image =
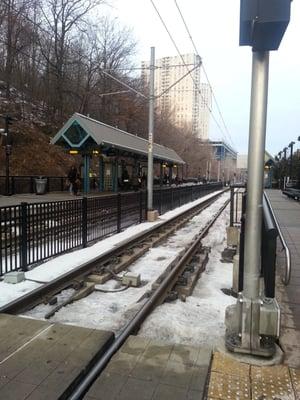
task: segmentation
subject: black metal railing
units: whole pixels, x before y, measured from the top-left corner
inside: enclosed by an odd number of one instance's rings
[[[277,244],[278,230],[268,203],[264,195],[263,199],[262,216],[262,228],[261,251],[261,276],[263,277],[265,289],[264,293],[265,297],[274,298],[275,296],[276,263]],[[245,231],[246,209],[246,191],[243,195],[242,204],[240,235],[239,264],[239,275],[238,290],[239,292],[243,290],[244,264],[244,251]]]
[[[86,247],[89,243],[106,237],[130,226],[143,222],[146,217],[146,211],[147,192],[144,191],[121,193],[90,198],[86,198],[53,202],[29,203],[24,202],[16,206],[0,207],[0,275],[19,269],[26,271],[29,266],[79,247]],[[154,189],[154,207],[158,209],[160,214],[203,196],[221,188],[221,183]]]
[[[9,194],[12,195],[16,194],[35,193],[36,191],[35,179],[41,176],[9,176]],[[49,176],[45,177],[47,179],[47,183],[46,192],[52,192],[68,190],[67,189],[66,181],[67,183],[67,177]],[[0,194],[4,195],[8,193],[6,193],[6,176],[0,176]]]
[[[238,226],[241,224],[242,210],[242,201],[243,195],[245,191],[245,185],[243,184],[236,184],[230,186],[230,226]]]

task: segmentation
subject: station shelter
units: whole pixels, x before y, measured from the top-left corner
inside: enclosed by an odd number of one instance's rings
[[[107,191],[118,191],[122,177],[125,171],[128,176],[128,180],[135,176],[147,176],[148,140],[142,138],[78,113],[74,113],[72,117],[68,120],[51,141],[52,144],[59,145],[71,154],[79,154],[83,157],[82,169],[83,189],[84,193],[90,192],[92,180],[95,179],[90,171],[91,162],[94,157],[97,157],[98,165],[97,182],[96,186],[100,192]],[[173,149],[158,144],[154,144],[153,149],[153,161],[158,171],[158,176],[159,184],[162,185],[164,175],[168,177],[168,182],[172,182],[172,177],[179,174],[179,167],[185,164]]]

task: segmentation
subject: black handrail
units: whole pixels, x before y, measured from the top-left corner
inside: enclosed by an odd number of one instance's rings
[[[286,260],[286,264],[285,275],[283,279],[282,277],[282,281],[284,285],[288,285],[290,281],[291,275],[291,268],[292,270],[290,251],[285,240],[274,212],[268,197],[266,193],[264,193],[264,197],[269,209],[277,229],[278,230],[279,238],[285,251]]]

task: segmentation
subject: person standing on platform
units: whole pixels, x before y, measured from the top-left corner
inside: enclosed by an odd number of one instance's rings
[[[72,186],[72,191],[74,195],[77,195],[78,191],[78,172],[76,166],[77,165],[73,165],[70,170],[68,174],[68,179],[70,183]]]

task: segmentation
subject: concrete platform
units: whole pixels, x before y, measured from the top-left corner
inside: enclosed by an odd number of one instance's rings
[[[211,357],[211,350],[207,348],[181,345],[172,345],[159,341],[155,341],[137,336],[131,336],[117,354],[113,357],[103,373],[96,381],[84,398],[86,400],[201,400],[205,390]]]
[[[42,321],[3,314],[0,314],[0,399],[7,400],[55,400],[59,398],[66,398],[68,391],[76,379],[84,374],[92,365],[95,360],[102,354],[113,339],[113,333],[109,332],[78,327],[68,325],[54,324]]]
[[[277,249],[277,280],[276,297],[279,302],[282,314],[281,323],[281,334],[280,343],[285,355],[284,362],[291,367],[300,368],[300,203],[283,195],[280,190],[266,190],[281,228],[284,237],[291,252],[291,259],[292,267],[291,280],[288,286],[283,285],[280,278],[284,273],[285,259],[284,252],[281,252],[281,245],[279,241]]]

